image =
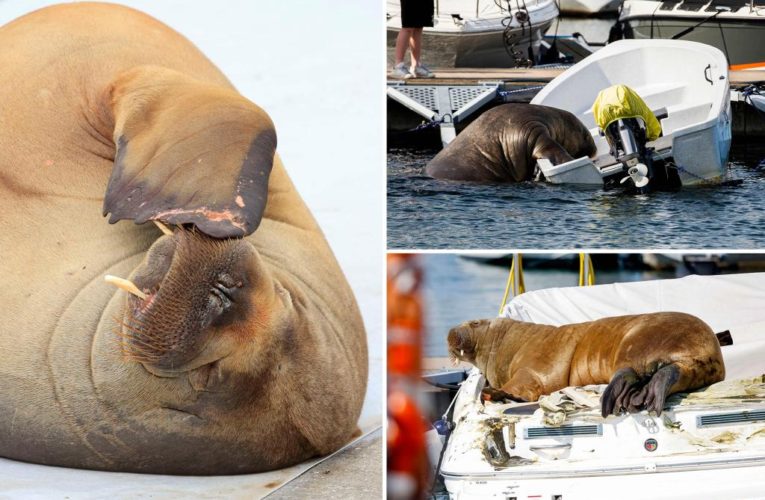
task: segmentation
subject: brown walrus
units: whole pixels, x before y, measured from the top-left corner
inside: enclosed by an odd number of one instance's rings
[[[487,111],[467,127],[448,145],[435,156],[426,166],[425,173],[433,178],[462,181],[491,182],[520,182],[533,179],[538,158],[546,158],[556,165],[584,156],[593,156],[596,151],[595,143],[588,129],[570,112],[546,106],[516,103],[500,105]]]
[[[117,471],[180,474],[223,474],[253,472],[283,467],[340,448],[356,431],[367,379],[366,335],[355,299],[319,227],[291,183],[275,151],[276,135],[267,113],[240,95],[209,60],[177,32],[140,12],[113,4],[65,4],[35,11],[0,28],[0,251],[0,456],[43,464]],[[131,295],[104,282],[105,274],[131,278]],[[116,220],[157,221],[183,226],[163,235],[154,224]]]
[[[454,328],[448,333],[449,356],[472,363],[480,369],[493,389],[489,394],[534,402],[541,396],[569,386],[581,386],[591,384],[608,384],[601,398],[603,416],[646,409],[661,414],[667,395],[703,387],[724,379],[725,371],[719,343],[713,331],[699,318],[685,313],[664,312],[604,318],[599,320],[557,327],[517,321],[505,318],[471,321]]]

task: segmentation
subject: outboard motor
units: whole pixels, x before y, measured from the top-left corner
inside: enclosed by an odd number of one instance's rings
[[[634,90],[624,85],[615,85],[602,90],[598,95],[592,108],[595,121],[606,138],[610,147],[610,153],[623,167],[624,176],[620,179],[620,183],[641,193],[646,192],[654,184],[655,170],[652,162],[653,150],[645,145],[650,141],[656,140],[661,134],[661,125],[648,106]],[[663,176],[658,184],[664,184]]]
[[[611,155],[618,161],[624,165],[624,170],[627,175],[620,180],[621,185],[631,180],[637,190],[642,191],[653,177],[653,171],[651,158],[652,152],[646,145],[646,132],[643,120],[639,117],[618,119],[607,126],[605,130],[605,136],[611,148]]]

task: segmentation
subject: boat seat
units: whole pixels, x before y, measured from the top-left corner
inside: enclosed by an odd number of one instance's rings
[[[676,131],[691,125],[706,121],[708,117],[712,104],[709,102],[693,105],[678,105],[667,108],[667,117],[661,120],[661,125],[665,135],[670,135]]]

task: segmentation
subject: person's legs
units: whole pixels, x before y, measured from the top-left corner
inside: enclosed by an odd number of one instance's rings
[[[397,78],[410,78],[413,76],[404,62],[404,58],[407,50],[411,46],[412,28],[406,28],[402,27],[396,39],[395,56],[395,64],[391,74]]]
[[[433,78],[435,75],[426,67],[422,64],[421,60],[422,42],[423,28],[412,28],[412,35],[410,40],[411,58],[411,67],[410,71],[416,78]]]
[[[403,63],[406,51],[410,46],[411,44],[410,40],[412,36],[413,28],[404,28],[402,27],[398,34],[396,42],[395,51],[395,64],[396,66]]]
[[[409,46],[411,54],[411,67],[412,69],[419,65],[420,65],[420,61],[422,45],[422,38],[423,28],[422,27],[418,28],[409,28],[411,34],[409,40]]]

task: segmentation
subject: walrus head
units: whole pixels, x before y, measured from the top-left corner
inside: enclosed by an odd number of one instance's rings
[[[573,113],[560,109],[554,109],[559,115],[558,120],[553,120],[547,124],[555,127],[555,138],[566,151],[574,158],[588,157],[593,158],[598,150],[591,133],[587,128]]]
[[[474,320],[463,323],[456,327],[452,328],[449,332],[448,336],[449,356],[455,364],[460,361],[464,361],[475,364],[475,360],[477,348],[477,339],[487,331],[492,320],[484,319],[482,320]]]
[[[214,363],[223,358],[249,350],[267,354],[272,336],[261,333],[283,330],[291,327],[287,309],[291,308],[290,294],[272,278],[252,244],[243,239],[215,239],[196,231],[178,229],[174,234],[163,236],[151,248],[143,262],[130,278],[146,297],[128,295],[119,333],[121,351],[126,359],[140,363],[151,373],[161,376],[172,376]]]

